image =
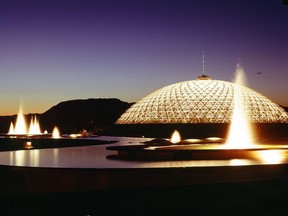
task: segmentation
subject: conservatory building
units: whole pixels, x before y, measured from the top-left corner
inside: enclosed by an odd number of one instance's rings
[[[237,90],[241,96],[243,105],[251,123],[288,123],[288,116],[287,112],[277,104],[258,92],[245,86],[226,81],[214,80],[210,77],[206,75],[202,75],[193,80],[181,82],[169,85],[153,92],[130,107],[116,122],[117,125],[124,124],[174,124],[197,123],[230,123],[233,112],[234,104]]]

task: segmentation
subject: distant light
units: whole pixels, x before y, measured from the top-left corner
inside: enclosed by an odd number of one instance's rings
[[[75,134],[70,134],[69,136],[72,138],[76,138],[81,135]]]
[[[24,143],[24,147],[25,149],[29,149],[33,148],[32,144],[33,143],[29,141]]]

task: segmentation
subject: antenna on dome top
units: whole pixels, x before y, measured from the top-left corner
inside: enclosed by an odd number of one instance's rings
[[[202,72],[204,76],[205,73],[205,61],[204,48],[202,51]]]
[[[209,76],[205,75],[205,61],[204,48],[202,51],[202,72],[203,74],[202,75],[197,77],[196,79],[199,80],[209,80],[213,79]]]

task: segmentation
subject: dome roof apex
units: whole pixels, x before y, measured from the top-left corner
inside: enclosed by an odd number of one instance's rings
[[[199,76],[195,79],[200,80],[209,80],[213,79],[209,76],[204,74]]]

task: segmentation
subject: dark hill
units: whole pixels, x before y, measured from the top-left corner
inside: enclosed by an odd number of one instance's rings
[[[288,113],[288,107],[281,106],[284,110]]]
[[[91,131],[98,132],[108,127],[112,126],[122,113],[124,113],[133,103],[124,102],[118,99],[88,99],[82,100],[73,100],[61,102],[48,110],[42,114],[37,114],[37,118],[39,118],[41,129],[51,132],[55,126],[58,126],[62,133],[77,133],[84,129]],[[9,116],[0,116],[0,125],[1,133],[7,133],[11,122],[15,123],[17,114]],[[27,121],[30,121],[32,113],[25,116]]]
[[[83,129],[85,129],[88,131],[96,131],[104,128],[109,127],[115,123],[122,113],[132,105],[131,103],[124,102],[118,99],[88,99],[84,100],[73,100],[62,102],[54,106],[44,113],[40,115],[40,124],[50,132],[56,124],[63,133],[68,132],[78,132]]]

